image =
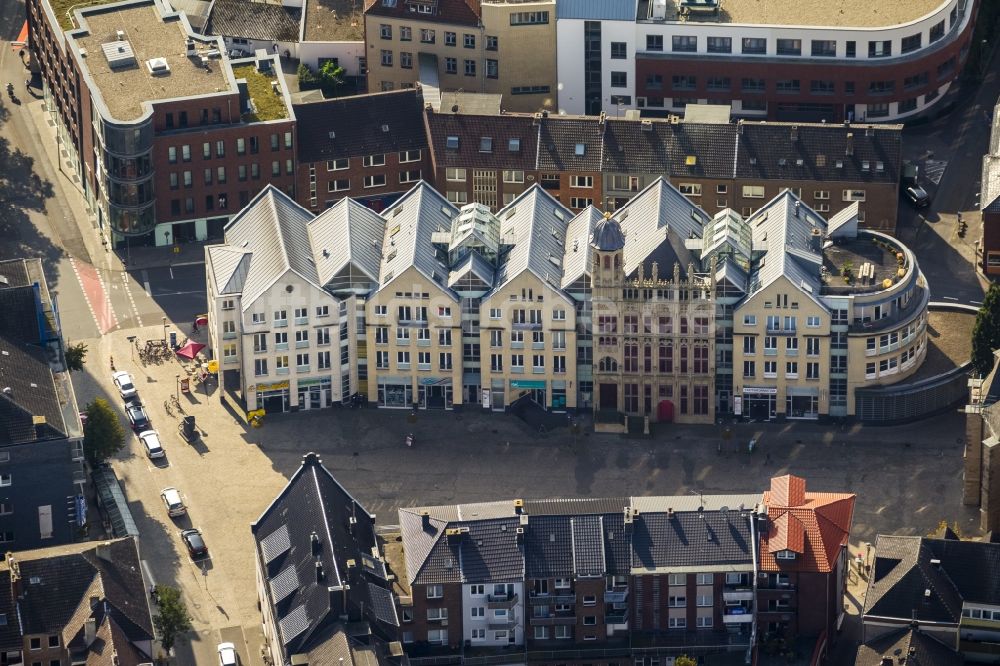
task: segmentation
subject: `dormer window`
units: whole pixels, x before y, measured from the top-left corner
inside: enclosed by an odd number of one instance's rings
[[[491,153],[492,151],[493,141],[491,137],[481,137],[480,142],[479,152],[484,153]]]
[[[796,553],[793,551],[787,550],[778,551],[775,555],[776,559],[783,560],[792,560],[796,559]]]

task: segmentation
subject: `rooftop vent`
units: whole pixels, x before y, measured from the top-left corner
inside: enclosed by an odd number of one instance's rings
[[[102,44],[102,48],[109,66],[112,70],[121,69],[136,65],[136,59],[131,45],[126,41],[118,41]]]
[[[331,130],[331,131],[328,132],[328,138],[333,139],[337,138],[336,137],[336,132]]]
[[[154,76],[169,74],[170,70],[169,65],[165,58],[161,57],[158,57],[147,60],[146,64],[150,74]]]
[[[118,41],[124,41],[126,37],[125,36],[125,32],[122,30],[117,30],[116,33],[116,37]]]
[[[652,131],[653,127],[652,122],[649,120],[642,120],[641,123],[641,127],[643,131]]]
[[[389,125],[387,124],[383,124],[381,127],[381,131],[384,133],[388,133],[389,131]]]

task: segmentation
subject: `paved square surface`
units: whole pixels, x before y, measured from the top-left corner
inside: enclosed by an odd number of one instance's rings
[[[763,491],[771,476],[792,472],[805,477],[811,490],[848,491],[859,494],[851,543],[871,541],[878,532],[928,534],[944,519],[971,533],[975,513],[960,506],[963,417],[955,411],[924,422],[892,428],[868,428],[807,423],[735,425],[721,455],[722,426],[662,426],[650,440],[591,434],[571,435],[565,427],[543,437],[512,416],[474,412],[420,412],[412,423],[408,411],[334,409],[266,417],[262,428],[246,430],[221,404],[214,389],[179,395],[184,412],[195,415],[203,437],[196,445],[185,444],[178,432],[180,413],[167,414],[165,403],[176,391],[176,375],[186,373],[178,361],[144,367],[132,360],[123,331],[91,341],[88,371],[97,373],[78,382],[81,404],[100,394],[119,404],[110,382],[109,354],[114,353],[117,368],[130,371],[167,452],[166,460],[155,464],[146,458],[134,437],[114,461],[141,533],[141,551],[157,583],[181,587],[195,621],[195,632],[178,647],[178,663],[214,664],[216,643],[234,641],[251,664],[259,663],[260,634],[254,575],[254,550],[248,526],[278,494],[307,451],[319,452],[327,468],[385,524],[394,524],[399,506],[513,498],[744,492]],[[192,526],[202,529],[211,557],[193,563],[180,543],[179,530]],[[179,488],[189,509],[187,517],[169,519],[158,495],[166,485]],[[162,336],[162,327],[139,329],[140,340]],[[760,439],[760,450],[749,456],[745,447],[751,436]],[[416,446],[407,449],[403,440],[407,432],[415,433]]]

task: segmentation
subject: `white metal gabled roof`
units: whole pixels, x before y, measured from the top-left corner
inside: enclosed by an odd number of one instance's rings
[[[235,249],[252,253],[243,286],[242,309],[246,310],[279,279],[289,271],[294,272],[308,282],[319,288],[317,271],[312,259],[307,224],[312,217],[311,213],[300,206],[286,194],[269,184],[225,227],[225,243]]]
[[[376,212],[350,198],[344,198],[321,213],[307,224],[319,284],[325,285],[347,265],[352,264],[374,282],[378,282],[381,251],[386,221]]]
[[[590,237],[595,225],[604,217],[598,209],[591,205],[570,220],[567,226],[563,268],[562,287],[567,288],[582,277],[589,274],[591,262],[591,250]]]

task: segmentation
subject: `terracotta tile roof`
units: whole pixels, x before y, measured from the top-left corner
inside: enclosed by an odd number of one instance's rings
[[[407,18],[412,21],[475,26],[479,24],[479,14],[469,4],[462,0],[437,0],[431,14],[421,13],[412,12],[410,7],[429,3],[406,0],[398,0],[388,7],[382,0],[367,0],[365,4],[365,15],[401,18]]]
[[[856,495],[837,493],[806,493],[804,479],[792,476],[773,478],[771,490],[764,493],[763,502],[767,508],[770,528],[767,534],[761,537],[761,571],[805,571],[827,573],[833,569],[840,551],[848,542]],[[776,559],[775,554],[786,549],[797,554],[794,559]]]

